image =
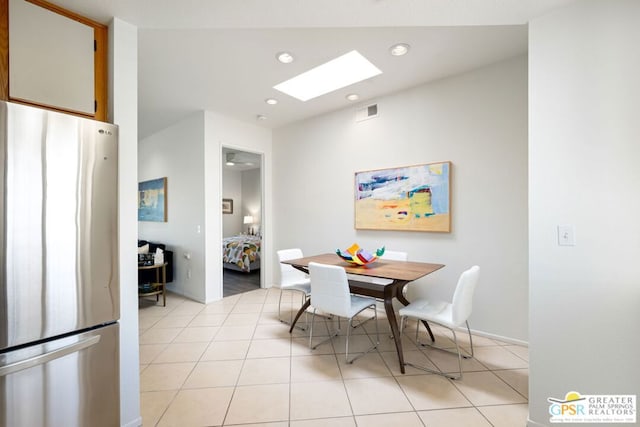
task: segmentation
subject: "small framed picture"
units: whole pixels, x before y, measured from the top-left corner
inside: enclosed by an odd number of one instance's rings
[[[231,199],[222,199],[222,213],[225,214],[233,214],[233,200]]]

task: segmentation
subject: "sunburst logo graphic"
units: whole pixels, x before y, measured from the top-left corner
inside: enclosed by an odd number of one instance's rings
[[[565,396],[564,400],[549,397],[547,402],[559,404],[564,404],[581,401],[585,400],[585,398],[581,396],[578,392],[573,391],[569,391]]]

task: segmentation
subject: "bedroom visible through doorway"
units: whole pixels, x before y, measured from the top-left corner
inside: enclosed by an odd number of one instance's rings
[[[223,213],[222,230],[223,296],[225,297],[257,289],[261,286],[262,210],[262,155],[227,147],[222,147],[222,209]]]

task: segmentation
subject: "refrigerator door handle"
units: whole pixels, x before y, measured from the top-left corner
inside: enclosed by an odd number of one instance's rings
[[[101,335],[96,335],[78,342],[68,345],[47,353],[16,362],[0,367],[0,377],[1,377],[29,368],[40,365],[76,352],[94,345],[100,341]]]

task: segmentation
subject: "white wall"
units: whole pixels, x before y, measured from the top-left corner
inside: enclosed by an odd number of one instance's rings
[[[137,229],[137,47],[137,28],[114,17],[109,29],[109,71],[110,80],[109,107],[109,119],[119,126],[119,207],[120,306],[120,417],[122,426],[132,427],[141,425],[140,405],[138,324],[137,269],[136,241]]]
[[[250,226],[243,223],[244,216],[249,215],[253,217],[255,223],[251,226],[257,232],[259,229],[261,214],[261,169],[254,169],[243,171],[234,171],[229,169],[223,168],[223,188],[222,197],[232,199],[234,204],[233,214],[223,214],[223,237],[229,237],[243,233],[247,233]]]
[[[270,130],[229,118],[213,112],[205,112],[205,140],[204,157],[206,165],[219,165],[205,168],[205,221],[207,225],[205,246],[206,250],[206,301],[211,302],[222,298],[222,256],[221,251],[222,229],[222,215],[220,207],[222,196],[222,174],[220,169],[222,146],[233,148],[244,151],[263,154],[263,163],[261,167],[263,179],[262,186],[265,202],[263,208],[263,221],[265,233],[263,238],[261,276],[262,286],[270,286],[273,282],[273,248],[271,228],[272,220],[272,184],[271,175],[272,153],[272,136]]]
[[[139,142],[138,161],[138,180],[143,181],[167,176],[167,186],[168,222],[138,222],[139,238],[166,244],[168,250],[174,250],[174,281],[168,285],[168,289],[203,303],[206,299],[204,287],[205,279],[204,261],[205,257],[204,240],[205,227],[204,210],[204,162],[203,158],[204,128],[204,112],[198,112],[182,121]],[[191,260],[186,259],[183,253],[191,253]]]
[[[223,187],[222,198],[233,200],[233,214],[222,214],[223,224],[223,236],[228,237],[236,235],[242,232],[243,228],[242,205],[242,172],[230,170],[223,167]]]
[[[274,218],[275,250],[298,246],[307,254],[332,252],[356,242],[370,250],[385,245],[388,249],[408,251],[411,260],[446,264],[445,268],[409,286],[412,293],[426,293],[437,298],[450,299],[460,272],[474,264],[481,265],[481,278],[474,301],[475,307],[470,323],[473,329],[517,340],[527,340],[528,293],[527,248],[527,61],[522,57],[378,99],[379,118],[354,123],[355,107],[315,118],[274,131]],[[452,161],[452,233],[374,231],[354,230],[354,172],[447,160]]]
[[[256,233],[259,231],[261,219],[261,169],[252,169],[242,172],[242,215],[251,215],[255,223],[251,226]],[[243,231],[247,232],[248,226],[245,225]]]
[[[271,148],[271,130],[230,119],[212,112],[200,112],[140,142],[139,147],[139,181],[166,176],[168,180],[168,222],[139,222],[139,237],[147,240],[166,243],[174,252],[174,282],[167,287],[171,290],[201,302],[211,302],[222,298],[222,263],[221,244],[223,229],[223,220],[220,205],[223,197],[221,155],[222,146],[263,154],[264,186],[265,197],[270,197],[271,181],[269,175]],[[266,238],[263,244],[263,262],[271,264],[270,242]],[[262,272],[261,277],[266,285],[272,284],[268,265]],[[234,200],[234,213],[241,211],[241,200]],[[191,260],[186,260],[183,256],[185,252],[191,253]],[[271,215],[267,204],[264,211],[267,218]],[[187,277],[187,271],[191,271],[191,278]]]
[[[640,201],[638,197],[640,146],[640,49],[640,2],[634,1],[580,1],[530,22],[530,85],[530,148],[529,152],[530,184],[530,365],[529,405],[531,425],[549,425],[548,397],[563,398],[570,390],[585,394],[640,394],[640,277],[637,266],[640,255]],[[576,246],[558,247],[556,226],[566,224],[575,226]]]

